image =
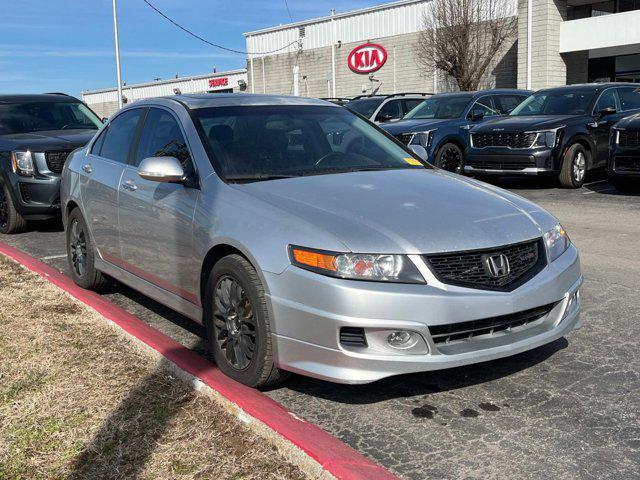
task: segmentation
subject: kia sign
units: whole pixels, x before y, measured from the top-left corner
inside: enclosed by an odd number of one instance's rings
[[[354,72],[360,74],[366,74],[374,72],[380,69],[385,63],[387,59],[387,51],[380,45],[371,43],[367,43],[357,47],[351,51],[347,59],[349,68]]]

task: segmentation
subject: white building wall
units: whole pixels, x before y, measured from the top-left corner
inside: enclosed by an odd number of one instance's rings
[[[231,89],[239,91],[239,81],[247,82],[247,74],[245,69],[214,73],[210,74],[155,82],[127,85],[123,87],[123,94],[128,104],[142,99],[175,95],[174,89],[179,89],[182,94],[203,93],[207,92]],[[88,105],[101,117],[107,117],[116,112],[118,107],[117,88],[82,92],[83,101]],[[209,83],[211,79],[229,78],[227,85],[212,87]]]

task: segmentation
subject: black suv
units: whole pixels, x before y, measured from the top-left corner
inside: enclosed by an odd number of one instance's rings
[[[636,114],[623,119],[612,128],[610,139],[610,153],[607,168],[613,184],[619,190],[623,192],[640,192],[640,114]]]
[[[465,161],[465,172],[472,174],[523,175],[557,175],[563,187],[580,188],[584,182],[588,170],[605,167],[608,158],[609,136],[611,127],[622,118],[640,111],[640,84],[609,83],[576,85],[541,90],[535,93],[513,110],[509,116],[484,123],[471,130],[470,144]]]
[[[25,229],[28,220],[45,220],[60,215],[60,176],[67,156],[74,150],[85,145],[93,136],[102,123],[98,116],[80,100],[64,94],[42,94],[38,95],[0,95],[0,233],[17,233]]]

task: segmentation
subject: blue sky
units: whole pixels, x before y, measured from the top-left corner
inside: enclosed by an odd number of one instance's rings
[[[23,93],[57,91],[78,95],[85,90],[115,86],[115,70],[111,0],[0,0],[0,89],[0,93]],[[188,36],[159,16],[141,0],[118,0],[120,39],[122,59],[123,81],[133,83],[162,78],[200,74],[212,71],[214,66],[219,70],[245,67],[244,57],[215,49]],[[168,15],[210,41],[241,50],[245,48],[243,32],[290,22],[284,0],[149,0]],[[332,2],[306,0],[287,0],[294,21],[327,15],[333,6],[339,12],[385,3],[385,0],[343,0]]]

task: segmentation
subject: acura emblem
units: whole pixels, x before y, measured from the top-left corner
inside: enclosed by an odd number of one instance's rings
[[[486,273],[490,276],[494,278],[502,278],[508,276],[510,273],[510,268],[509,261],[507,256],[503,254],[498,254],[496,255],[483,255],[482,260]]]

